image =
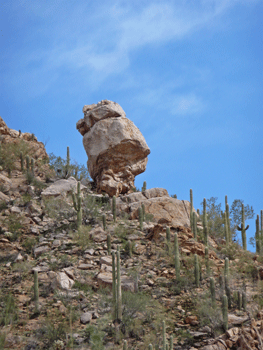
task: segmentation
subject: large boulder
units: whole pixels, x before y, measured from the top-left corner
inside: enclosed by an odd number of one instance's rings
[[[138,212],[140,207],[144,204],[145,212],[153,216],[153,221],[159,224],[168,226],[176,228],[179,227],[190,227],[190,202],[185,200],[179,200],[175,198],[170,197],[166,189],[158,188],[153,188],[147,190],[143,192],[138,192],[124,195],[119,197],[116,203],[118,211],[124,211],[130,214],[130,219],[137,219],[139,216]]]
[[[147,163],[147,157],[150,151],[143,136],[137,127],[130,120],[126,118],[125,113],[119,104],[111,101],[104,100],[96,104],[88,105],[83,107],[84,118],[78,121],[77,128],[83,136],[83,144],[89,159],[87,163],[90,175],[95,182],[99,192],[105,192],[112,196],[131,192],[134,187],[134,182],[135,176],[145,171]]]

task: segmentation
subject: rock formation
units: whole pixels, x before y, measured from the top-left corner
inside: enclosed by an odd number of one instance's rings
[[[77,128],[83,137],[83,144],[88,156],[88,168],[91,178],[95,181],[98,192],[105,192],[112,196],[131,192],[134,187],[134,182],[135,176],[145,171],[147,162],[147,157],[150,151],[143,136],[137,127],[127,118],[125,113],[119,104],[107,100],[103,100],[97,104],[87,105],[83,107],[84,118],[77,122]]]

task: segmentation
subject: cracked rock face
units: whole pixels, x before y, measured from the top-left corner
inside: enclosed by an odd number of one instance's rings
[[[119,104],[107,100],[103,100],[97,104],[87,105],[83,107],[84,118],[77,122],[77,129],[82,134],[84,147],[88,156],[88,160],[87,164],[90,175],[96,184],[98,192],[105,192],[112,196],[121,194],[130,193],[134,187],[134,182],[135,176],[145,171],[150,150],[143,136],[137,127],[127,118],[125,113]]]

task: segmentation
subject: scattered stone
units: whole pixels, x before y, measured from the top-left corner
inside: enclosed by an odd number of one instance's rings
[[[80,322],[83,324],[85,324],[89,323],[92,319],[92,313],[90,312],[86,312],[82,314],[80,318]]]

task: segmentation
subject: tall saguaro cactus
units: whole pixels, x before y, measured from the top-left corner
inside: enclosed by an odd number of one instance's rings
[[[260,237],[259,224],[259,215],[257,215],[256,224],[255,240],[256,242],[256,253],[259,254],[261,253],[261,241]]]
[[[141,192],[142,192],[146,191],[146,187],[147,185],[145,180],[143,183],[143,188],[142,186]]]
[[[162,322],[162,329],[163,343],[163,350],[166,350],[166,327],[164,319]]]
[[[121,282],[120,261],[120,252],[121,251],[117,250],[116,255],[116,259],[115,258],[115,252],[112,252],[112,291],[113,295],[114,315],[114,319],[118,320],[120,322],[122,319],[122,303]],[[116,263],[115,264],[115,259],[116,261]]]
[[[34,293],[35,309],[35,313],[39,313],[39,293],[38,276],[38,271],[35,270],[34,273]]]
[[[195,279],[195,283],[197,287],[198,289],[200,285],[200,276],[199,263],[197,254],[194,254],[194,271]]]
[[[113,196],[112,199],[112,209],[113,219],[115,223],[116,221],[116,196]]]
[[[193,229],[194,239],[197,240],[197,217],[195,212],[193,212]]]
[[[22,173],[24,170],[24,160],[23,153],[21,150],[20,154],[21,168]]]
[[[80,188],[80,182],[78,182],[77,185],[77,192],[76,196],[74,192],[72,192],[73,205],[75,210],[76,210],[77,214],[77,227],[79,228],[81,226],[82,222],[82,206],[81,208],[82,200]]]
[[[210,290],[212,302],[213,307],[215,307],[216,303],[215,287],[215,281],[213,277],[211,277],[210,280]]]
[[[222,306],[223,322],[223,326],[225,331],[228,330],[228,299],[226,295],[223,296]]]
[[[190,226],[193,233],[194,231],[194,225],[193,210],[193,192],[191,188],[190,190]]]
[[[139,207],[138,210],[139,221],[140,227],[141,232],[143,229],[143,211],[141,207]]]
[[[227,200],[227,196],[225,196],[225,208],[226,218],[226,222],[228,234],[228,242],[229,244],[232,240],[231,231],[230,223],[230,219],[229,206]]]
[[[242,202],[242,221],[240,227],[238,225],[237,228],[240,232],[241,231],[242,238],[242,242],[243,250],[247,250],[246,234],[246,230],[248,230],[249,226],[248,224],[245,228],[245,216],[244,205]]]
[[[65,178],[68,178],[70,175],[70,154],[69,147],[67,147],[67,156],[65,170]]]
[[[179,251],[178,238],[177,233],[175,233],[174,238],[174,243],[175,259],[175,270],[177,282],[180,278],[180,262]]]
[[[208,234],[207,219],[206,204],[206,200],[204,197],[203,204],[203,225],[204,241],[204,245],[207,246],[208,246]]]

